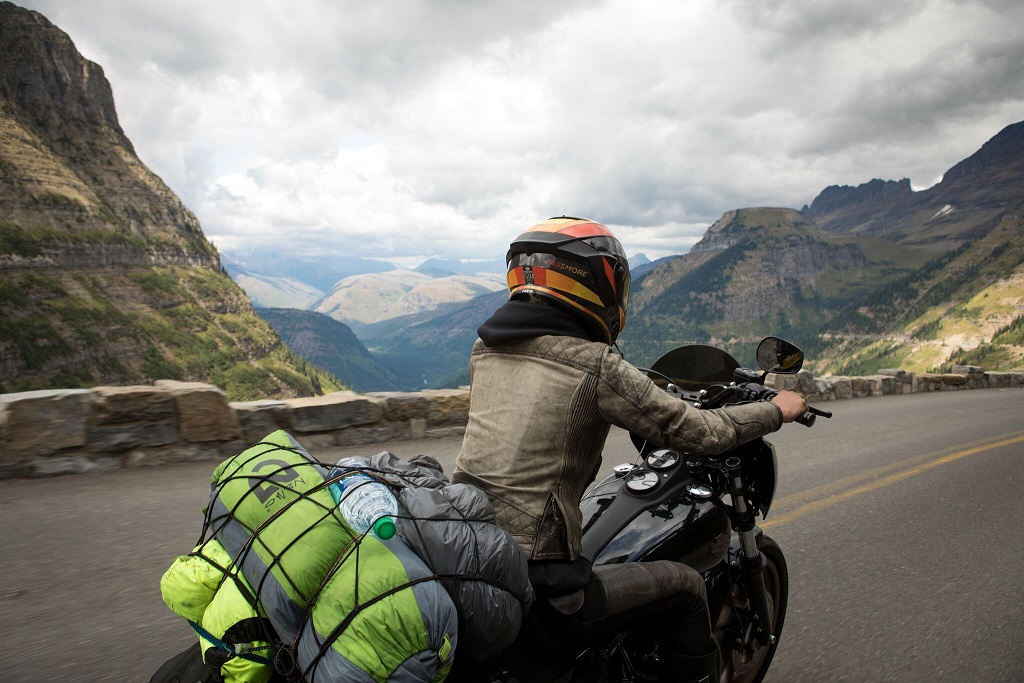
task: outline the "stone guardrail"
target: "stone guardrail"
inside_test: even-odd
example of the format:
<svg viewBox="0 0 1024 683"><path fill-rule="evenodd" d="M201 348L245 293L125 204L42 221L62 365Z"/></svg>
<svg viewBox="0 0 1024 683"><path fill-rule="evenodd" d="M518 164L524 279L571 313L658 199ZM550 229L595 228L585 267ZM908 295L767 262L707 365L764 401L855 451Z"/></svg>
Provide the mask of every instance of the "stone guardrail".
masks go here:
<svg viewBox="0 0 1024 683"><path fill-rule="evenodd" d="M829 376L816 379L810 372L803 370L794 375L772 375L765 384L778 389L787 389L803 394L809 402L899 394L906 394L950 390L993 388L1024 388L1024 372L989 372L975 366L954 366L952 373L914 373L896 369L883 369L876 375L857 377Z"/></svg>
<svg viewBox="0 0 1024 683"><path fill-rule="evenodd" d="M450 436L464 433L469 407L469 389L369 393L339 392L320 397L248 402L228 402L223 391L211 385L161 380L152 385L35 391L0 395L0 479L78 473L103 469L150 466L198 460L220 460L237 453L279 428L287 430L309 450L398 440ZM816 401L958 389L1024 387L1024 372L987 372L974 366L959 366L951 374L918 374L897 370L883 370L876 376L814 378L810 372L769 377L767 385L797 391Z"/></svg>
<svg viewBox="0 0 1024 683"><path fill-rule="evenodd" d="M221 460L239 452L280 428L292 433L310 452L329 447L368 444L384 441L448 436L464 433L469 404L469 390L427 390L415 393L386 392L362 394L346 391L318 397L231 403L221 389L207 384L160 380L151 385L81 389L45 390L0 395L0 479L56 475L126 467L138 467L199 460Z"/></svg>

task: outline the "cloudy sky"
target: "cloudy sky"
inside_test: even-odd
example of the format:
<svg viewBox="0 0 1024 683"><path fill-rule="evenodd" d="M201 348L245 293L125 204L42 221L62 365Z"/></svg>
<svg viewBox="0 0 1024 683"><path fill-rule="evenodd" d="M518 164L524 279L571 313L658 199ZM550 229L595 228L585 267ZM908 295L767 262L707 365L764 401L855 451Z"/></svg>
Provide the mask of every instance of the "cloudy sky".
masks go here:
<svg viewBox="0 0 1024 683"><path fill-rule="evenodd" d="M652 258L686 251L725 210L751 206L803 207L827 185L909 177L915 189L925 189L1005 126L1024 119L1024 4L1018 0L454 0L175 0L14 0L41 13L70 35L82 54L101 65L112 85L121 124L144 162L165 180L200 219L205 233L225 253L268 245L296 255L333 253L381 258L411 266L430 256L495 259L519 231L551 215L584 215L613 227L631 255L642 251Z"/></svg>

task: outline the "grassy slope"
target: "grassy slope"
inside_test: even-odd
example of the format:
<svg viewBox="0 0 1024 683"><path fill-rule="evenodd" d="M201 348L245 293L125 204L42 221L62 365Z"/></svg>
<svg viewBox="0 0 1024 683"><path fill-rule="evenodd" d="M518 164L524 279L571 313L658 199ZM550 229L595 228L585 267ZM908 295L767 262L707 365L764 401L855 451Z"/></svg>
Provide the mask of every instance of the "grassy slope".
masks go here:
<svg viewBox="0 0 1024 683"><path fill-rule="evenodd" d="M824 352L815 365L817 370L846 374L872 373L883 367L896 367L919 372L947 370L952 364L976 364L992 371L1024 368L1024 346L1010 330L1020 328L1024 307L1024 239L1020 218L1010 215L986 236L927 264L909 275L879 290L856 308L843 312L844 327L834 331Z"/></svg>
<svg viewBox="0 0 1024 683"><path fill-rule="evenodd" d="M3 353L4 369L0 391L9 392L49 388L87 387L96 385L146 383L160 378L209 382L223 388L232 400L319 394L344 388L340 381L291 353L281 342L274 330L256 315L242 292L223 274L211 268L169 267L5 270L0 278L0 349Z"/></svg>

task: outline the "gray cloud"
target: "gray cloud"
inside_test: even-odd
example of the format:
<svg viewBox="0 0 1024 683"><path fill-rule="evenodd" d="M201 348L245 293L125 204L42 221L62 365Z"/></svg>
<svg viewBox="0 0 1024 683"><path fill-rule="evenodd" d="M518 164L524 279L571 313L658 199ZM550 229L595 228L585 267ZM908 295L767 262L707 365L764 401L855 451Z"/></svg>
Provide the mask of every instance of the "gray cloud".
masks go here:
<svg viewBox="0 0 1024 683"><path fill-rule="evenodd" d="M25 1L69 33L84 55L102 64L113 85L121 122L140 155L198 215L205 231L223 250L263 243L299 253L336 253L413 260L434 255L491 259L525 226L554 214L583 214L614 226L629 251L657 256L684 251L726 210L752 205L802 206L826 186L907 177L923 188L1009 123L1024 119L1024 37L1024 7L1017 1L892 0L736 0L713 3L643 2L413 0L374 2L312 0L306 3L95 0L88 3Z"/></svg>
<svg viewBox="0 0 1024 683"><path fill-rule="evenodd" d="M900 3L889 0L864 0L854 3L843 0L819 0L815 2L794 2L790 0L734 0L725 4L732 8L737 19L749 30L756 32L762 36L761 51L773 52L779 49L801 51L818 48L823 44L854 39L864 33L883 31L919 16L928 0L904 0Z"/></svg>

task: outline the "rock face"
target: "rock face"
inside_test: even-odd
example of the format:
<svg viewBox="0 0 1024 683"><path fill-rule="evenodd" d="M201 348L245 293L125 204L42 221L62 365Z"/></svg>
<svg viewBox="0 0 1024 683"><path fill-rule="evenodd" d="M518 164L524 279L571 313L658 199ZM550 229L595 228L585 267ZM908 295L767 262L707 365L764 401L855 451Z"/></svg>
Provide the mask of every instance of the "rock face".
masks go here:
<svg viewBox="0 0 1024 683"><path fill-rule="evenodd" d="M875 179L856 187L834 185L826 188L813 200L809 208L805 209L808 215L817 217L825 229L835 231L845 231L850 232L867 231L882 220L878 210L879 205L888 207L885 216L905 207L914 199L909 179L898 181L884 181ZM822 217L827 217L826 221L820 221Z"/></svg>
<svg viewBox="0 0 1024 683"><path fill-rule="evenodd" d="M307 396L343 388L337 380L293 357L273 330L255 315L245 294L223 272L217 250L204 236L198 221L165 184L141 162L117 121L113 94L100 66L83 58L67 35L38 13L0 1L0 392L133 384L164 379L215 383L232 399Z"/></svg>
<svg viewBox="0 0 1024 683"><path fill-rule="evenodd" d="M797 299L810 297L840 273L858 273L868 263L865 255L855 243L829 239L806 215L792 209L772 208L751 208L728 212L710 228L689 253L665 264L646 276L630 299L632 321L622 337L630 344L642 343L643 338L694 339L700 325L747 321L762 325L789 311L798 310Z"/></svg>
<svg viewBox="0 0 1024 683"><path fill-rule="evenodd" d="M987 176L991 180L993 176L1005 176L1009 180L1013 176L1006 171L1020 168L1024 162L1024 121L1006 127L968 158L956 164L944 174L942 181L936 187L945 190L952 185L981 176ZM1009 191L1011 198L1020 196L1021 189L1019 185ZM998 200L1003 199L998 192L994 198Z"/></svg>
<svg viewBox="0 0 1024 683"><path fill-rule="evenodd" d="M220 267L216 251L203 235L197 218L183 206L171 190L139 160L131 144L118 123L112 92L100 66L83 58L67 35L40 14L5 2L0 3L0 215L5 222L34 230L44 227L51 229L42 254L34 255L52 263L74 265L84 256L75 241L59 239L64 233L79 236L97 230L105 232L108 261L128 260L132 265L148 260Z"/></svg>
<svg viewBox="0 0 1024 683"><path fill-rule="evenodd" d="M938 184L921 192L913 192L908 179L897 181L872 180L856 187L831 186L822 191L804 211L825 231L883 236L904 243L957 243L984 235L997 223L1002 214L1016 206L1024 197L1020 180L1024 173L1024 121L1006 127L969 157L950 168Z"/></svg>

